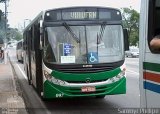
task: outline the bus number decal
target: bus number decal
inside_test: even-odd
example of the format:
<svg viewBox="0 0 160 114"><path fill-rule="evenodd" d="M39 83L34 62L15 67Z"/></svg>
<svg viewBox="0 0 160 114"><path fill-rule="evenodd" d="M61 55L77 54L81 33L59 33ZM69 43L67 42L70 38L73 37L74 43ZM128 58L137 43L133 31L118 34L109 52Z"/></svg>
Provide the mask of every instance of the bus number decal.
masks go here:
<svg viewBox="0 0 160 114"><path fill-rule="evenodd" d="M63 97L64 94L60 93L58 93L57 95L56 93L56 98L60 98Z"/></svg>

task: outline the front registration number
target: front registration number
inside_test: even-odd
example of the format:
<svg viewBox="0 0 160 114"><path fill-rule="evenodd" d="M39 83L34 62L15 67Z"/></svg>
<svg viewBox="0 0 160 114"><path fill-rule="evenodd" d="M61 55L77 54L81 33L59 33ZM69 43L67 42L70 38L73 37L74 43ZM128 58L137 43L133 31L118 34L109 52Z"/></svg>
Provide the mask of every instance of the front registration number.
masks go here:
<svg viewBox="0 0 160 114"><path fill-rule="evenodd" d="M81 88L81 92L95 92L96 90L94 86L89 86L91 87L83 87Z"/></svg>

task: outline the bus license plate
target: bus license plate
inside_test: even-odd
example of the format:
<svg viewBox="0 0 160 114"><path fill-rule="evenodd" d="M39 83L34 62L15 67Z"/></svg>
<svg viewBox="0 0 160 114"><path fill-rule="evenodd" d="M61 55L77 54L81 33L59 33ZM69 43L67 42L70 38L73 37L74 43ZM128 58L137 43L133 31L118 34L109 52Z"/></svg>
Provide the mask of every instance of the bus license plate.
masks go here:
<svg viewBox="0 0 160 114"><path fill-rule="evenodd" d="M89 86L91 87L83 87L81 88L81 92L95 92L96 90L94 86Z"/></svg>

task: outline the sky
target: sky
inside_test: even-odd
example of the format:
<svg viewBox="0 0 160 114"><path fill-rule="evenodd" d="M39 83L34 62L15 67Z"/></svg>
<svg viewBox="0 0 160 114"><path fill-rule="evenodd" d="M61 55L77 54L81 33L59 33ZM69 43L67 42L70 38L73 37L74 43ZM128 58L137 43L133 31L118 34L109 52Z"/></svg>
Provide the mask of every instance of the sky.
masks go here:
<svg viewBox="0 0 160 114"><path fill-rule="evenodd" d="M13 28L23 28L24 26L24 22L25 24L29 23L29 19L31 20L43 10L48 9L50 9L62 7L81 6L97 6L112 7L116 8L131 7L139 12L140 12L140 0L11 0L9 1L8 12L8 24ZM1 4L0 8L2 6Z"/></svg>

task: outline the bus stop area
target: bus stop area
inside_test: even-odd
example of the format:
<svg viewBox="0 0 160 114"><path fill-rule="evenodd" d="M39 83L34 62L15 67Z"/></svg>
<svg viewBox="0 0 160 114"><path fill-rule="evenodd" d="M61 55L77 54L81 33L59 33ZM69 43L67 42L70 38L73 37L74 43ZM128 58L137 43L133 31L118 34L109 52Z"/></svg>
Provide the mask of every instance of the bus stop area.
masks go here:
<svg viewBox="0 0 160 114"><path fill-rule="evenodd" d="M17 91L16 83L16 79L14 75L14 70L13 72L12 67L10 63L7 58L7 62L5 64L4 62L0 63L0 113L3 114L15 114L19 113L19 109L20 110L24 111L21 113L25 113L25 105L21 95L20 92Z"/></svg>

